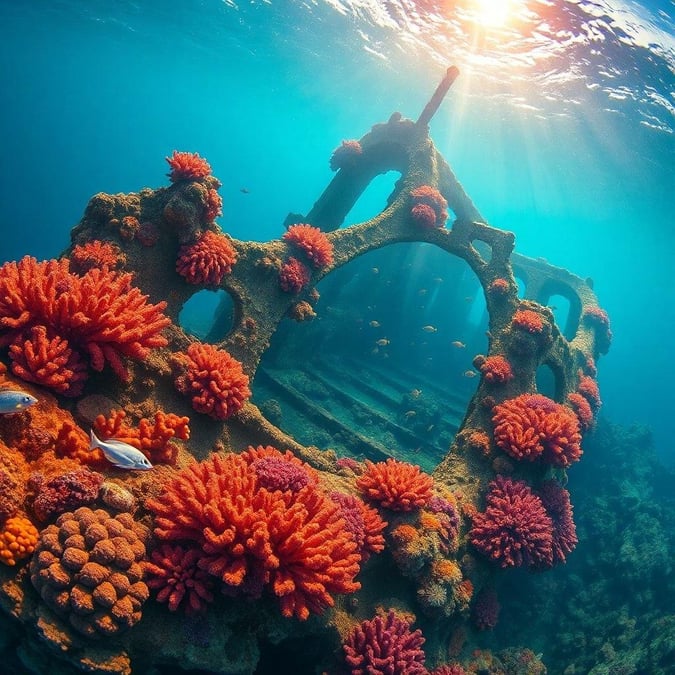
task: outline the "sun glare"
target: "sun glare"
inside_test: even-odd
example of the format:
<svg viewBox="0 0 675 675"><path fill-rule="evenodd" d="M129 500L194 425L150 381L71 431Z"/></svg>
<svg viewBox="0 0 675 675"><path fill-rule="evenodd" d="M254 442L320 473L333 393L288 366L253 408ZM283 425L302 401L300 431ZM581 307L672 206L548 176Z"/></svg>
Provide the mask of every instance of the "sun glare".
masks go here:
<svg viewBox="0 0 675 675"><path fill-rule="evenodd" d="M507 21L511 4L510 0L475 0L477 15L477 21L484 26L491 26L495 27L503 25Z"/></svg>

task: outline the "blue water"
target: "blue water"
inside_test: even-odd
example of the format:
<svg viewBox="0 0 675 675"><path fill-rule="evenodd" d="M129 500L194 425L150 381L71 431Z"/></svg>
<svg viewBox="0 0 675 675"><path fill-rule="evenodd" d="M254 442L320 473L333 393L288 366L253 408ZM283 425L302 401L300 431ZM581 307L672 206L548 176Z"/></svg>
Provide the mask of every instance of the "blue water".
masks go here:
<svg viewBox="0 0 675 675"><path fill-rule="evenodd" d="M431 136L482 213L492 225L516 232L518 251L593 278L597 295L611 317L615 338L609 355L600 362L599 379L606 418L651 427L660 456L675 462L671 430L675 368L672 347L675 252L675 41L675 2L511 2L510 22L494 27L474 21L477 0L452 3L354 0L243 2L202 0L186 3L75 0L48 3L0 1L0 52L2 155L0 166L0 262L31 254L40 258L57 256L68 244L70 230L95 192L126 192L167 184L165 157L175 149L195 151L207 157L223 185L224 213L219 225L237 239L266 240L280 236L287 212L307 212L332 176L327 159L342 139L359 137L397 110L415 119L450 63L462 73L431 125ZM349 221L381 209L385 192L372 191Z"/></svg>

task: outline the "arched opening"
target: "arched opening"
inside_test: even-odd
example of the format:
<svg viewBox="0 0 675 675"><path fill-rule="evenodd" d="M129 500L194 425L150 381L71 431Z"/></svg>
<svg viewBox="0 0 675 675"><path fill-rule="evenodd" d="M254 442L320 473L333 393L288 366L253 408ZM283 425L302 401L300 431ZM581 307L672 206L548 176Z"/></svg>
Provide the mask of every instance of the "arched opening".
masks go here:
<svg viewBox="0 0 675 675"><path fill-rule="evenodd" d="M382 460L390 456L419 464L429 472L443 458L461 422L479 381L471 362L474 356L487 350L485 301L477 278L467 263L428 243L397 244L365 254L330 274L317 285L321 296L315 307L318 316L311 322L282 322L260 364L253 385L253 399L270 421L304 444L333 449L340 455Z"/></svg>
<svg viewBox="0 0 675 675"><path fill-rule="evenodd" d="M570 302L565 296L558 294L550 295L546 303L553 313L557 325L567 340L573 340L576 329L576 322L573 329L569 320L570 316Z"/></svg>
<svg viewBox="0 0 675 675"><path fill-rule="evenodd" d="M381 174L377 175L369 184L360 196L346 217L343 227L348 227L355 224L367 221L380 214L390 203L390 198L395 193L396 182L402 177L399 171L391 170Z"/></svg>
<svg viewBox="0 0 675 675"><path fill-rule="evenodd" d="M517 286L517 296L521 299L525 298L526 290L526 283L523 278L515 274L515 279Z"/></svg>
<svg viewBox="0 0 675 675"><path fill-rule="evenodd" d="M216 343L222 341L232 328L234 319L234 304L230 295L222 289L214 290L202 289L191 296L182 307L178 318L180 326L187 332L205 342Z"/></svg>

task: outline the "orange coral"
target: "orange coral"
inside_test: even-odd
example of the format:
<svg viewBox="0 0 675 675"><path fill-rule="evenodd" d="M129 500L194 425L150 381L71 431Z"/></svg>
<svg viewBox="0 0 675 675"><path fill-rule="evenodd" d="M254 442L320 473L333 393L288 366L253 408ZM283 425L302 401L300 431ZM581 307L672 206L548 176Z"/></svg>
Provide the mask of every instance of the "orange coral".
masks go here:
<svg viewBox="0 0 675 675"><path fill-rule="evenodd" d="M282 290L288 293L297 294L310 282L310 270L301 262L293 257L289 257L282 267L279 273L279 283Z"/></svg>
<svg viewBox="0 0 675 675"><path fill-rule="evenodd" d="M38 541L38 531L31 521L22 516L14 516L7 519L4 525L0 531L0 561L6 565L13 566L20 560L26 558L32 554Z"/></svg>
<svg viewBox="0 0 675 675"><path fill-rule="evenodd" d="M406 463L389 458L386 462L373 463L367 459L365 472L357 478L356 485L368 499L377 502L382 506L397 511L410 511L425 505L432 496L433 480L431 476L422 472L419 466Z"/></svg>
<svg viewBox="0 0 675 675"><path fill-rule="evenodd" d="M332 244L327 237L319 228L306 224L297 224L291 226L283 236L284 240L292 244L303 252L313 267L317 269L331 265L333 262L333 248Z"/></svg>
<svg viewBox="0 0 675 675"><path fill-rule="evenodd" d="M579 459L582 453L580 445L581 437L579 423L573 412L568 408L540 394L523 394L495 406L493 418L495 443L503 450L516 459L532 461L540 457L547 463L561 467L567 467Z"/></svg>
<svg viewBox="0 0 675 675"><path fill-rule="evenodd" d="M411 196L413 205L411 208L411 217L417 224L426 227L443 227L448 217L447 206L447 202L440 192L435 188L429 185L423 185L411 190Z"/></svg>
<svg viewBox="0 0 675 675"><path fill-rule="evenodd" d="M62 357L69 348L82 359L87 358L92 369L100 372L107 363L121 379L128 380L128 372L121 357L143 360L152 349L165 346L167 342L160 331L171 322L162 312L167 303L149 304L145 295L131 284L132 274L118 273L105 268L93 268L80 277L70 271L68 259L39 262L27 255L19 262L8 262L0 267L0 335L0 346L12 343L18 346L31 338L31 329L35 326L45 326L48 338L60 337L58 348Z"/></svg>
<svg viewBox="0 0 675 675"><path fill-rule="evenodd" d="M207 231L197 242L180 248L179 254L176 264L176 270L190 284L202 284L210 286L218 286L226 275L230 274L237 259L236 250L226 236L212 231Z"/></svg>
<svg viewBox="0 0 675 675"><path fill-rule="evenodd" d="M592 377L588 376L582 375L578 387L578 393L585 397L595 414L601 406L601 402L599 388L596 381Z"/></svg>
<svg viewBox="0 0 675 675"><path fill-rule="evenodd" d="M71 266L73 270L83 273L94 267L100 267L107 266L111 268L117 267L124 263L125 257L117 246L111 243L98 240L92 240L80 245L73 246L70 256Z"/></svg>
<svg viewBox="0 0 675 675"><path fill-rule="evenodd" d="M177 475L157 498L148 501L147 506L155 515L155 535L162 540L190 542L204 552L198 566L220 580L231 591L257 597L268 587L279 598L282 614L303 619L333 604L332 594L353 592L360 587L353 579L358 571L360 558L354 538L346 529L338 506L309 483L298 489L271 489L261 486L255 463L262 453L249 450L245 455L213 455L204 462L192 464ZM262 456L283 459L283 454L269 448L263 449Z"/></svg>
<svg viewBox="0 0 675 675"><path fill-rule="evenodd" d="M24 340L20 335L9 347L13 373L26 381L36 383L66 396L80 396L88 375L86 365L79 354L68 346L68 341L57 336L50 338L46 327L38 324L30 329L30 337Z"/></svg>
<svg viewBox="0 0 675 675"><path fill-rule="evenodd" d="M173 151L172 157L165 157L171 169L168 175L171 182L175 182L183 180L196 180L208 177L211 173L211 168L208 162L197 153Z"/></svg>
<svg viewBox="0 0 675 675"><path fill-rule="evenodd" d="M222 214L222 199L216 189L210 188L207 192L205 202L204 217L207 222L211 222Z"/></svg>
<svg viewBox="0 0 675 675"><path fill-rule="evenodd" d="M582 394L575 392L573 392L568 395L568 401L579 421L581 429L584 432L591 428L594 423L594 413L587 399Z"/></svg>
<svg viewBox="0 0 675 675"><path fill-rule="evenodd" d="M503 355L493 355L487 357L479 356L474 359L474 366L480 370L486 381L497 384L502 384L508 382L513 379L514 375L509 361Z"/></svg>
<svg viewBox="0 0 675 675"><path fill-rule="evenodd" d="M510 284L506 279L502 278L496 278L490 283L488 287L488 291L494 296L499 297L503 297L507 295L510 289Z"/></svg>
<svg viewBox="0 0 675 675"><path fill-rule="evenodd" d="M512 322L513 326L529 333L542 333L544 328L544 322L542 316L534 310L524 309L515 312Z"/></svg>
<svg viewBox="0 0 675 675"><path fill-rule="evenodd" d="M192 405L197 412L207 414L216 419L227 419L240 410L251 394L248 376L243 372L242 365L227 352L208 344L192 343L188 348L187 353L178 354L178 362L186 370L175 379L176 388L183 394L191 395Z"/></svg>

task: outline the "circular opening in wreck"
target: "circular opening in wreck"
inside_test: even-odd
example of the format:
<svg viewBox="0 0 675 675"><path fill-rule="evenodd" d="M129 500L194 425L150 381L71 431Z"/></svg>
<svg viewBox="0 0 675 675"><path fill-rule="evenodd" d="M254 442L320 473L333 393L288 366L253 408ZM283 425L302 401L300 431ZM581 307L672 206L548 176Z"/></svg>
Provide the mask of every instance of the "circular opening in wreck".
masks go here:
<svg viewBox="0 0 675 675"><path fill-rule="evenodd" d="M327 275L317 286L321 296L316 305L316 319L298 323L288 320L282 322L261 362L252 386L254 400L268 420L303 444L336 451L340 455L381 461L391 456L418 464L428 471L433 470L446 453L462 421L480 378L472 365L473 356L487 351L486 329L489 321L479 280L465 262L432 245L423 243L393 244L366 254Z"/></svg>
<svg viewBox="0 0 675 675"><path fill-rule="evenodd" d="M233 327L234 317L234 303L231 296L223 289L214 290L202 289L193 294L184 304L178 316L179 324L185 331L206 342L217 343L224 339Z"/></svg>

